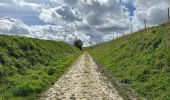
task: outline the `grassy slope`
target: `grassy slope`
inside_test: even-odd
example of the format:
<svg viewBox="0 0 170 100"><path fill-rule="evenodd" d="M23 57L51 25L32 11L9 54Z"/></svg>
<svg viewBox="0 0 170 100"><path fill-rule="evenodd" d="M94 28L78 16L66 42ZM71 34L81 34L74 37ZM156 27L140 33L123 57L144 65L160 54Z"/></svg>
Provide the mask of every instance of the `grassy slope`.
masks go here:
<svg viewBox="0 0 170 100"><path fill-rule="evenodd" d="M76 47L72 46L69 45L63 42L59 42L43 40L33 39L21 37L8 36L0 35L0 100L8 99L13 100L30 100L35 99L38 95L39 94L46 89L64 73L72 62L77 58L80 53L80 52Z"/></svg>
<svg viewBox="0 0 170 100"><path fill-rule="evenodd" d="M148 99L150 99L165 100L170 99L170 22L167 23L159 26L158 26L147 29L147 31L142 30L131 35L126 36L109 42L92 47L88 48L88 50L93 57L99 62L107 68L114 75L118 78L120 78L123 83L128 84L128 86L134 89L136 93L138 93L142 96Z"/></svg>

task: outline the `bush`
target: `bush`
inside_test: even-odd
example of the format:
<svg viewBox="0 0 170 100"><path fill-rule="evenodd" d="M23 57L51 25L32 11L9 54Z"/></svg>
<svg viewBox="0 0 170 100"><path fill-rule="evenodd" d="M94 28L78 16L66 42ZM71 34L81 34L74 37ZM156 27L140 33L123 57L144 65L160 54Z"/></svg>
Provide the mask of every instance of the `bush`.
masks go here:
<svg viewBox="0 0 170 100"><path fill-rule="evenodd" d="M83 44L81 40L76 40L74 43L75 46L81 50L82 50L82 48Z"/></svg>
<svg viewBox="0 0 170 100"><path fill-rule="evenodd" d="M80 51L74 46L68 45L68 44L64 42L60 42L35 39L27 38L26 37L10 36L0 35L0 99L4 97L9 98L9 100L14 97L17 96L18 100L22 100L23 96L27 99L30 97L35 97L39 94L52 83L59 78L68 67L65 63L72 63L75 58L80 54ZM52 67L55 66L61 66L60 68L56 67ZM71 57L72 61L69 60ZM54 63L52 65L52 62L56 62Z"/></svg>
<svg viewBox="0 0 170 100"><path fill-rule="evenodd" d="M53 75L56 71L56 69L54 68L49 68L48 71L48 75Z"/></svg>
<svg viewBox="0 0 170 100"><path fill-rule="evenodd" d="M147 31L152 34L147 34L143 31L140 31L130 35L125 36L121 38L107 42L108 43L99 44L99 45L87 48L91 55L96 58L96 60L106 67L109 70L111 70L111 73L115 76L121 79L122 82L127 84L143 97L150 100L150 99L157 100L169 100L170 98L169 94L170 92L170 78L169 80L170 74L170 32L169 28L170 26L169 22L161 26L156 26L147 30Z"/></svg>
<svg viewBox="0 0 170 100"><path fill-rule="evenodd" d="M8 57L4 52L0 52L0 63L5 64L7 64L9 62L9 58Z"/></svg>
<svg viewBox="0 0 170 100"><path fill-rule="evenodd" d="M14 96L28 96L33 93L33 90L32 86L28 83L24 83L22 84L17 87L16 88L14 92L13 93Z"/></svg>
<svg viewBox="0 0 170 100"><path fill-rule="evenodd" d="M23 96L27 99L31 96L34 98L50 85L50 83L54 83L54 81L58 79L69 66L66 66L73 62L75 59L80 53L79 49L78 49L74 46L69 45L66 43L47 40L43 40L27 38L26 37L10 36L0 35L0 99L4 96L10 100L14 97L17 96L17 100L21 98L21 100L22 100ZM71 62L70 59L74 59Z"/></svg>
<svg viewBox="0 0 170 100"><path fill-rule="evenodd" d="M8 51L9 55L15 57L15 58L19 58L23 56L22 52L17 49L19 48L12 47L8 47Z"/></svg>

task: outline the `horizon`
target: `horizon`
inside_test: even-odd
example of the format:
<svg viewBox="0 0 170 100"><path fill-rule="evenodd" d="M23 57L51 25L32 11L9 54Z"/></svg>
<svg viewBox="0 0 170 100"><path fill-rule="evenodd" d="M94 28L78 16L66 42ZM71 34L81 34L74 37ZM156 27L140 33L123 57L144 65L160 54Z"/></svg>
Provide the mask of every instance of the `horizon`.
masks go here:
<svg viewBox="0 0 170 100"><path fill-rule="evenodd" d="M59 41L64 41L68 43L73 43L74 39L78 39L83 40L84 46L88 46L105 42L117 37L117 33L120 35L124 33L128 34L132 31L134 32L144 27L144 20L146 19L148 27L152 26L157 25L166 21L167 19L167 9L170 5L170 1L166 0L149 0L151 1L145 0L78 0L59 0L61 1L55 0L15 0L1 0L0 3L0 33L4 33L8 35L14 35L27 36L29 37L43 39Z"/></svg>

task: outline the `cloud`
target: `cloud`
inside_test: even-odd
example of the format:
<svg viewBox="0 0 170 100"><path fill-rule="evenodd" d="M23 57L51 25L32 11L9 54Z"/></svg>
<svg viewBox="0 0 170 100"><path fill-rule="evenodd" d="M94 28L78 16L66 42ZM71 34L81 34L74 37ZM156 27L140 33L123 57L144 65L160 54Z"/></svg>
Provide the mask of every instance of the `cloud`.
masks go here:
<svg viewBox="0 0 170 100"><path fill-rule="evenodd" d="M46 9L42 9L42 10L39 16L41 20L42 20L47 23L51 24L60 25L66 27L72 27L72 29L70 32L74 33L74 32L78 31L82 33L84 33L88 35L97 43L103 42L102 37L103 36L106 34L115 34L115 32L119 32L121 33L128 30L130 25L130 21L129 12L123 8L118 0L63 0L64 2L55 7L48 8ZM74 5L73 3L74 1Z"/></svg>
<svg viewBox="0 0 170 100"><path fill-rule="evenodd" d="M42 11L40 15L39 14L40 19L44 20L45 22L50 23L56 24L61 23L61 24L67 22L82 21L81 15L79 11L76 10L78 9L73 9L69 6L58 6L58 7L47 9L42 9Z"/></svg>
<svg viewBox="0 0 170 100"><path fill-rule="evenodd" d="M28 3L22 0L0 0L0 3L2 3L6 5L7 6L1 6L0 4L0 9L1 7L0 11L1 12L0 14L0 18L4 17L5 16L10 16L14 18L20 19L25 22L25 24L33 25L34 24L42 24L43 22L39 19L38 15L39 15L38 9L41 9L40 5L42 4Z"/></svg>
<svg viewBox="0 0 170 100"><path fill-rule="evenodd" d="M0 3L0 6L7 6L7 4L5 3Z"/></svg>
<svg viewBox="0 0 170 100"><path fill-rule="evenodd" d="M11 0L1 0L0 3L7 4L12 4L14 2Z"/></svg>
<svg viewBox="0 0 170 100"><path fill-rule="evenodd" d="M74 32L70 33L70 32L66 30L71 30L70 29L68 26L67 29L64 28L66 27L54 25L45 25L43 26L31 26L30 29L32 33L34 33L34 35L32 35L32 37L44 39L48 39L58 41L65 41L71 44L73 44L76 39L81 39L83 41L84 45L84 46L88 46L91 44L89 43L95 44L95 41L94 43L92 39L91 41L91 37L84 33L78 32Z"/></svg>
<svg viewBox="0 0 170 100"><path fill-rule="evenodd" d="M133 31L137 31L140 28L144 27L144 19L148 20L147 21L147 26L152 26L161 23L165 22L167 19L167 8L170 4L170 0L123 0L120 4L120 0L0 0L0 28L0 32L10 34L14 34L34 37L37 38L54 40L61 41L65 41L72 44L75 39L82 39L86 46L99 43L110 40L116 36L115 34L120 33L118 34L125 33L130 31L131 23L133 26ZM5 16L12 16L10 17L3 17Z"/></svg>
<svg viewBox="0 0 170 100"><path fill-rule="evenodd" d="M37 8L42 6L41 5L36 3L28 2L27 2L23 0L13 0L14 4L18 5L22 7L29 6L27 7L32 7L34 9L39 9Z"/></svg>
<svg viewBox="0 0 170 100"><path fill-rule="evenodd" d="M106 42L111 40L114 39L115 35L114 37L114 34L108 34L104 36L103 37L103 41Z"/></svg>
<svg viewBox="0 0 170 100"><path fill-rule="evenodd" d="M147 26L151 26L159 24L164 22L167 21L167 9L170 3L170 1L168 0L134 0L134 2L133 2L136 9L136 10L133 17L131 18L133 18L132 23L134 27L134 30L138 29L140 27L144 27L144 20L145 18L147 22Z"/></svg>
<svg viewBox="0 0 170 100"><path fill-rule="evenodd" d="M64 23L65 22L69 23L69 22L75 22L75 23L78 28L78 24L79 25L82 27L84 24L84 27L88 27L95 28L96 30L100 28L103 29L107 27L111 27L115 26L115 23L121 23L118 25L121 29L122 25L121 27L122 24L124 29L124 25L128 23L129 22L129 18L128 13L124 12L118 1L114 0L104 0L106 1L98 0L86 0L88 1L83 0L77 1L79 0L74 0L75 4L73 6L72 3L68 0L64 0L65 4L60 5L60 6L48 9L43 9L39 17L46 22L57 24L60 22ZM74 21L77 21L81 23L78 23L76 22ZM127 24L126 26L128 26Z"/></svg>
<svg viewBox="0 0 170 100"><path fill-rule="evenodd" d="M77 4L78 0L63 0L65 3L73 5Z"/></svg>
<svg viewBox="0 0 170 100"><path fill-rule="evenodd" d="M26 36L36 38L51 40L60 41L65 41L71 44L77 39L81 39L84 43L84 46L89 46L91 42L92 43L94 44L94 43L91 39L91 37L86 34L79 32L75 32L69 33L71 32L67 30L71 30L70 27L66 27L54 25L39 25L27 26L22 20L11 18L13 17L3 17L5 18L0 18L0 30L1 34L5 34L16 35Z"/></svg>
<svg viewBox="0 0 170 100"><path fill-rule="evenodd" d="M11 34L14 35L22 35L23 36L31 34L30 33L30 31L26 24L23 23L23 21L9 17L3 17L5 18L0 18L0 32L5 33Z"/></svg>

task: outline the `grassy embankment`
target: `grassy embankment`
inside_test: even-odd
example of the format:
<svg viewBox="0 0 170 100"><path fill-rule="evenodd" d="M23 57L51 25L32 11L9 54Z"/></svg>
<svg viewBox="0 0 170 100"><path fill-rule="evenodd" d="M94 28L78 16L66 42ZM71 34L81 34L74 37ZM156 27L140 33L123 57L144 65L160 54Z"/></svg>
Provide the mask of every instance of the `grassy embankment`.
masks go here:
<svg viewBox="0 0 170 100"><path fill-rule="evenodd" d="M143 97L150 100L152 99L157 100L169 100L170 98L170 22L164 24L143 30L133 33L135 34L128 35L112 41L94 46L87 49L92 56L99 62L104 66L115 76L120 79L123 83L127 84L130 88L134 89L136 93L137 93Z"/></svg>
<svg viewBox="0 0 170 100"><path fill-rule="evenodd" d="M67 69L75 59L79 56L81 52L75 47L67 44L63 42L58 42L45 40L41 40L22 37L12 36L8 36L0 35L0 100L31 100L35 99L45 90L59 78Z"/></svg>

